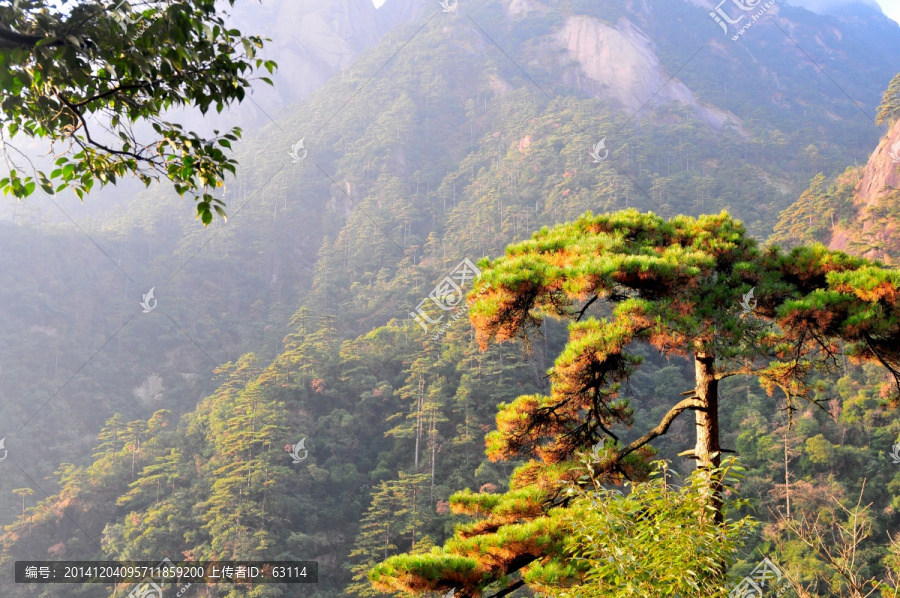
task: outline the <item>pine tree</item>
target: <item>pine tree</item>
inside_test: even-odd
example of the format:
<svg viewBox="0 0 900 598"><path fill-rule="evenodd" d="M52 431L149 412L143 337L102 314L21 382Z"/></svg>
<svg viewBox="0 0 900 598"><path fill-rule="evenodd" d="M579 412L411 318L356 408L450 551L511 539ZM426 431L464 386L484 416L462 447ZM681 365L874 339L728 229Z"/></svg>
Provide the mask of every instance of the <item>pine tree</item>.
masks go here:
<svg viewBox="0 0 900 598"><path fill-rule="evenodd" d="M98 436L99 443L93 455L95 459L103 455L109 455L119 451L123 442L125 427L124 417L117 413L112 417L106 421L103 428Z"/></svg>
<svg viewBox="0 0 900 598"><path fill-rule="evenodd" d="M426 555L398 555L375 567L370 575L377 588L398 591L439 591L457 587L456 596L476 597L485 586L519 571L534 584L576 576L562 547L567 527L554 508L564 503L559 493L585 473L575 459L579 451L594 450L596 475L608 484L647 479L652 440L664 435L679 415L694 412L695 448L686 452L703 472L720 468L719 381L735 376L755 376L767 393L781 392L790 415L801 400L815 400L809 380L813 374L837 372L841 345L850 360L881 363L900 385L900 274L875 263L816 245L783 252L774 247L761 249L728 214L670 219L628 210L598 217L588 213L575 222L540 231L532 239L509 247L504 257L482 264L483 276L471 294L479 297L469 313L481 346L518 337L533 338L547 316L569 321L569 341L552 369L550 395L525 395L500 406L496 430L487 437L488 455L493 461L533 457L513 473L510 491L504 495L460 493L451 497L452 510L481 518L461 528L443 548ZM653 429L626 445L618 435L633 422L633 408L620 392L644 361L633 349L640 343L668 355L693 357L696 385L671 399L674 404ZM708 507L723 524L722 483L709 477Z"/></svg>
<svg viewBox="0 0 900 598"><path fill-rule="evenodd" d="M163 492L170 494L175 492L175 483L181 476L179 469L182 462L182 456L180 450L172 447L167 454L156 458L154 464L145 466L142 471L140 477L131 484L131 491L118 499L118 504L125 505L142 495L155 495L154 501L158 503Z"/></svg>
<svg viewBox="0 0 900 598"><path fill-rule="evenodd" d="M347 586L346 593L350 596L384 596L385 594L374 589L368 579L368 571L375 563L397 553L398 547L414 552L420 543L428 538L420 532L424 524L423 499L427 492L427 485L429 478L428 474L409 475L400 473L399 479L382 482L379 490L373 494L370 505L361 520L360 529L349 557L353 563L348 567L353 573L353 583Z"/></svg>
<svg viewBox="0 0 900 598"><path fill-rule="evenodd" d="M423 457L429 437L430 416L437 407L431 397L433 393L432 388L436 375L435 364L440 361L440 347L438 343L425 341L423 348L409 367L405 385L398 389L399 396L406 402L408 411L391 415L388 422L402 418L406 420L388 431L387 435L403 439L410 437L412 453L409 464L417 474L422 464L429 461Z"/></svg>
<svg viewBox="0 0 900 598"><path fill-rule="evenodd" d="M34 494L34 491L30 488L25 487L25 488L12 489L12 493L21 497L22 511L22 515L24 516L26 509L26 497Z"/></svg>
<svg viewBox="0 0 900 598"><path fill-rule="evenodd" d="M877 111L876 118L876 123L880 125L886 123L892 126L900 116L900 72L890 82L887 90L885 91L882 102Z"/></svg>

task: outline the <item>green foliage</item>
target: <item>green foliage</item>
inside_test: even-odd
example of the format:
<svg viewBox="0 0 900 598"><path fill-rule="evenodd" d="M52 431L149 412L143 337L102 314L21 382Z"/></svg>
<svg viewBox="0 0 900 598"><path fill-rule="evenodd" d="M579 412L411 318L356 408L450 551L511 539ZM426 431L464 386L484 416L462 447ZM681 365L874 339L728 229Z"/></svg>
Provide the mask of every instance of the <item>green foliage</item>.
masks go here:
<svg viewBox="0 0 900 598"><path fill-rule="evenodd" d="M788 248L807 243L828 243L836 227L849 225L854 218L853 198L860 173L858 168L848 168L846 172L837 179L834 185L824 189L825 176L821 174L817 175L795 203L782 212L770 241Z"/></svg>
<svg viewBox="0 0 900 598"><path fill-rule="evenodd" d="M834 448L832 444L825 439L821 434L806 440L806 452L811 463L818 464L829 465L833 465Z"/></svg>
<svg viewBox="0 0 900 598"><path fill-rule="evenodd" d="M641 483L626 483L627 493L602 487L589 491L572 488L572 501L565 518L571 530L566 546L574 560L587 563L587 571L581 584L560 591L547 589L562 598L695 596L724 597L729 592L723 572L734 563L742 544L759 523L748 516L733 518L748 502L733 496L724 503L727 513L724 525L716 522L714 511L709 506L710 482L732 485L739 481L742 469L730 458L719 469L693 471L681 486L672 481L677 477L666 462L655 462L649 481Z"/></svg>
<svg viewBox="0 0 900 598"><path fill-rule="evenodd" d="M368 579L368 570L378 562L397 552L399 545L413 553L418 550L423 540L422 531L425 518L423 498L427 495L428 474L406 475L401 473L399 479L382 482L380 489L374 493L369 507L360 521L360 531L349 555L350 563L348 567L353 573L353 583L347 586L345 592L351 596L382 596L383 594L373 589Z"/></svg>
<svg viewBox="0 0 900 598"><path fill-rule="evenodd" d="M664 435L683 412L696 412L694 456L701 471L718 470L720 454L718 383L733 376L754 376L767 391L782 390L790 410L799 399L814 402L813 378L834 372L836 345L858 361L878 363L900 384L900 354L894 340L900 332L900 275L879 265L816 245L784 253L776 247L760 249L737 220L724 213L714 216L664 218L627 210L595 216L589 212L574 222L540 230L531 239L509 246L504 257L480 262L482 275L469 296L477 298L469 314L481 347L516 337L528 338L540 330L546 316L569 321L569 340L549 372L551 387L549 394L524 394L498 407L497 428L488 435L488 456L494 460L533 457L511 478L511 490L499 500L455 498L454 508L482 516L485 520L458 528L453 539L426 559L391 558L374 569L371 577L378 588L405 591L439 590L458 582L470 596L518 571L531 587L540 587L547 572L558 582L566 578L556 572L577 566L558 548L559 512L553 497L578 475L577 453L593 446L590 476L607 484L646 479L652 441ZM645 360L631 352L640 343L656 349L662 356L693 356L696 386L680 401L670 388L671 406L654 429L627 444L617 436L634 423L634 407L620 393ZM705 509L693 511L701 528L708 515L712 526L724 526L724 478L706 478ZM807 441L807 452L815 465L831 462L835 450L823 437ZM451 567L459 555L476 559L464 576L450 568L435 574L442 564ZM519 542L518 533L524 528L536 528L532 542ZM705 575L690 568L685 582L699 584ZM638 579L633 594L649 591ZM517 500L517 494L531 490L526 501ZM757 290L751 306L749 289Z"/></svg>
<svg viewBox="0 0 900 598"><path fill-rule="evenodd" d="M528 570L549 587L573 581L583 572L564 559L565 530L541 499L572 471L570 465L487 460L483 454L485 436L495 427L496 405L551 394L547 370L566 345L567 327L545 318L528 348L505 343L480 353L463 316L440 339L399 322L462 257L496 256L542 227L628 206L669 216L729 210L743 220L747 237L766 238L780 210L801 193L814 173L834 174L871 146L877 136L846 98L814 69L797 68L790 53L767 54L764 70L752 52L693 52L708 41L704 28L715 29L704 10L677 0L659 0L639 25L655 41L664 71L677 74L702 100L738 114L743 130L710 128L689 107L649 106L627 123L607 105L561 83L559 64L531 53L531 34L553 33L564 16L553 10L506 19L500 4L468 5L473 19L512 56L537 56L525 69L548 97L491 46L462 19L438 19L395 31L278 122L240 145L241 177L221 199L246 202L240 228L225 227L213 237L180 216L181 201L151 189L126 206L88 215L77 223L136 280L158 280L184 265L175 293L160 294L161 310L133 322L76 377L68 379L132 313L117 274L98 265L96 250L75 231L43 219L35 203L18 204L14 223L0 223L3 320L0 324L1 421L19 422L32 415L33 399L66 387L16 442L16 454L37 455L29 475L48 481L46 505L27 499L28 519L16 519L0 538L5 559L29 558L33 550L69 559L225 555L235 551L298 558L320 557L323 567L317 597L339 595L355 573L340 566L365 536L360 526L373 492L402 473L429 475L421 542L408 554L395 556L399 572L415 569L445 591L467 580L491 593L517 574L495 581L487 553L504 564L516 557L505 548L534 550ZM785 435L785 405L745 377L720 381L723 446L736 448L752 467L739 491L769 507L808 508L823 489L853 490L864 473L872 481L875 543L886 546L886 530L900 529L900 479L884 455L899 437L881 370L854 366L848 355L845 379L817 378L810 395L822 405L838 405L838 421L812 409L791 411L797 426ZM619 436L625 443L650 431L671 408L671 397L692 387L693 363L635 342L628 349L632 376L616 390L633 427ZM889 52L861 52L848 41L828 62L833 76L855 76L854 96L871 106L894 70ZM306 143L340 187L306 167L280 171L279 148L327 121L320 135ZM841 218L827 198L796 218L796 244L815 240ZM636 273L678 274L678 258L695 259L686 247L658 257L649 243L628 260ZM673 457L692 442L693 423L680 420L632 465L637 473L655 451ZM141 385L151 363L165 380L165 392L150 404L128 391ZM3 524L21 514L21 500L9 491L30 482L3 475ZM820 434L835 448L831 464L813 463L805 452L806 440ZM567 3L614 23L629 3ZM311 453L303 464L285 466L280 446L306 437ZM591 163L587 150L611 130L608 146L620 169ZM785 255L798 280L816 271L818 252ZM728 305L759 279L709 296L709 305ZM816 306L841 304L839 295L804 302L804 317L817 318ZM164 406L174 413L167 429L150 426L150 413ZM815 48L816 26L795 30L799 45ZM115 413L121 413L94 448L88 439ZM162 312L184 327L155 326ZM417 420L421 422L418 472L414 469ZM248 467L247 477L227 467L231 458ZM3 591L19 598L32 590L12 585ZM210 362L231 362L210 379ZM592 323L578 330L586 339L600 330ZM72 589L99 598L103 587ZM334 120L335 98L350 98ZM415 33L415 51L397 51ZM595 304L587 315L611 317ZM780 88L766 87L776 71ZM201 518L207 503L219 510ZM88 540L102 534L104 549ZM371 562L361 552L352 564ZM774 96L778 109L763 109Z"/></svg>
<svg viewBox="0 0 900 598"><path fill-rule="evenodd" d="M246 36L226 25L227 15L210 0L155 0L138 3L139 13L125 3L112 10L103 2L24 0L0 7L0 106L3 116L0 122L5 138L14 141L17 135L48 140L55 149L54 169L48 174L39 169L27 175L13 157L9 176L0 181L0 189L22 199L34 193L36 182L48 195L70 187L81 199L96 185L114 184L127 174L135 175L145 184L165 176L180 196L188 192L198 197L197 216L205 225L211 223L214 211L224 218L223 201L211 194L223 185L227 173L235 174L236 161L225 154L242 133L239 127L207 139L165 119L165 112L178 107L195 107L205 114L212 106L220 113L227 105L244 100L254 69L274 70L275 63L255 57L264 43L258 36ZM150 124L154 134L136 133L134 126Z"/></svg>
<svg viewBox="0 0 900 598"><path fill-rule="evenodd" d="M876 116L876 123L880 125L886 123L892 126L900 116L900 73L898 73L890 82L888 87L884 94L881 105L878 108Z"/></svg>

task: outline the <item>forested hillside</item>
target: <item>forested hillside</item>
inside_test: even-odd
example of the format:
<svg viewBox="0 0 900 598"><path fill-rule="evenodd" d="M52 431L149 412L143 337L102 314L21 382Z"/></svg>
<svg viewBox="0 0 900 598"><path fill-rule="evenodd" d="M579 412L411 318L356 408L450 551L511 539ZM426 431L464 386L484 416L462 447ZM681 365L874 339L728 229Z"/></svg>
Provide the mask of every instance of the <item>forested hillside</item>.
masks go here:
<svg viewBox="0 0 900 598"><path fill-rule="evenodd" d="M507 246L590 211L596 214L632 208L667 218L728 212L743 223L750 238L789 246L816 241L892 264L898 250L893 226L867 223L894 216L889 200L860 209L854 194L870 154L891 182L898 174L888 155L900 133L874 124L876 110L898 67L900 29L872 11L836 18L777 3L764 23L736 43L722 36L707 7L679 0L538 3L473 0L446 12L437 4L399 3L415 17L391 30L307 98L278 112L236 145L239 173L221 192L229 217L203 228L188 205L161 185L108 201L93 216L80 218L77 203L57 199L75 221L60 218L48 197L31 197L0 224L0 390L0 431L10 458L0 464L0 596L124 597L131 588L14 585L7 577L13 560L307 559L320 561L318 585L256 590L210 586L190 590L206 596L379 596L366 577L370 568L395 553L423 553L447 540L468 517L450 511L449 496L460 491L503 494L519 461L489 460L484 449L501 403L550 390L547 373L567 341L565 325L548 319L537 338L479 348L463 304L432 324L416 309L460 263L501 256ZM771 511L817 512L837 499L854 503L863 489L871 530L858 558L873 575L884 572L890 533L900 529L900 467L889 458L900 431L890 378L881 368L844 359L834 376L818 378L812 402L788 414L782 396L765 392L754 378L729 378L719 386L723 443L749 469L739 487L765 525L746 545L733 572L742 577L767 553L806 583L828 569L801 541L783 533ZM681 393L694 387L693 363L637 345L632 350L646 362L621 391L636 411L625 442L649 431ZM685 475L695 463L677 455L691 446L694 425L680 420L653 447ZM304 438L308 456L297 464L289 452ZM141 307L152 287L155 308Z"/></svg>
<svg viewBox="0 0 900 598"><path fill-rule="evenodd" d="M900 128L897 123L900 112L900 77L894 77L878 110L878 121L888 129L864 166L849 167L845 172L831 179L821 174L812 180L809 188L781 216L775 230L774 240L787 245L813 241L827 244L832 247L879 259L889 264L895 264L898 257L898 186L899 180L897 165L900 161Z"/></svg>

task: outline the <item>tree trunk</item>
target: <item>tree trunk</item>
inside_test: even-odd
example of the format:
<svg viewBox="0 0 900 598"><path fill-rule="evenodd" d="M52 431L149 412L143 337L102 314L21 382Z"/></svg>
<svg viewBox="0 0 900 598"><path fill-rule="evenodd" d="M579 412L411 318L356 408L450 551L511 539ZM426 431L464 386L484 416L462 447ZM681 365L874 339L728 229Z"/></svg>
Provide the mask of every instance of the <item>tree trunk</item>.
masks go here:
<svg viewBox="0 0 900 598"><path fill-rule="evenodd" d="M791 504L790 501L789 472L789 460L788 447L787 430L785 430L784 437L784 456L785 478L786 502L786 516L789 520L791 516L790 511Z"/></svg>
<svg viewBox="0 0 900 598"><path fill-rule="evenodd" d="M719 435L718 408L718 381L715 374L715 357L709 354L696 353L695 360L696 396L703 405L703 408L695 410L696 434L696 443L694 451L698 469L709 469L719 467L721 462ZM716 519L717 523L723 523L722 508L721 487L717 484L713 489L712 503L716 511Z"/></svg>

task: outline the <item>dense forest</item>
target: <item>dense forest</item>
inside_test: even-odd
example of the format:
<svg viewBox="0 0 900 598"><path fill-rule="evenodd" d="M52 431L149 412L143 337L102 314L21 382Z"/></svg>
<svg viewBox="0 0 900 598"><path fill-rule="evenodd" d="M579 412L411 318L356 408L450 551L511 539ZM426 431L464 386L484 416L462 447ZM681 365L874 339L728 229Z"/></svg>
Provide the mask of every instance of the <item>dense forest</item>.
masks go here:
<svg viewBox="0 0 900 598"><path fill-rule="evenodd" d="M693 413L672 421L664 434L617 460L602 461L652 431L679 400L698 388L694 359L684 338L700 338L695 319L707 318L728 360L783 353L797 327L779 311L818 300L840 263L852 274L865 317L883 316L885 343L860 341L861 321L846 317L836 331L814 314L828 340L813 351L801 382L756 371L725 377L717 385L721 457L707 465L728 469L721 502L728 524L711 520L722 576L706 581L725 593L768 557L791 582L785 596L900 596L900 401L895 377L898 307L896 274L900 152L900 27L867 5L843 15L820 15L780 2L770 20L736 43L725 37L705 6L681 0L524 3L471 0L449 10L438 3L408 3L410 15L304 99L275 111L234 145L237 170L217 193L229 217L204 226L187 200L164 185L111 187L83 197L40 194L9 202L0 227L0 436L9 455L0 465L0 597L128 597L131 586L14 584L11 563L18 560L316 560L319 584L172 588L164 595L231 597L455 595L571 596L714 595L706 586L650 585L602 567L617 543L636 537L630 560L659 565L680 582L692 565L675 540L698 524L690 474L698 467ZM618 383L595 388L612 414L578 440L512 440L523 399L556 397L591 325L640 318L615 311L654 292L660 321L685 322L671 338L623 334ZM590 286L579 277L610 266L615 229L650 285ZM610 53L631 71L608 86L590 66ZM641 537L632 526L655 500L667 523ZM566 269L544 301L522 289ZM521 298L521 322L506 325L495 312ZM521 563L518 534L541 544ZM478 573L448 575L456 555ZM561 434L571 432L588 408L577 407ZM549 487L583 493L552 502ZM604 243L590 264L570 262ZM576 469L592 452L597 471ZM802 286L796 265L820 286ZM683 287L703 298L680 303ZM592 305L592 292L616 299Z"/></svg>

